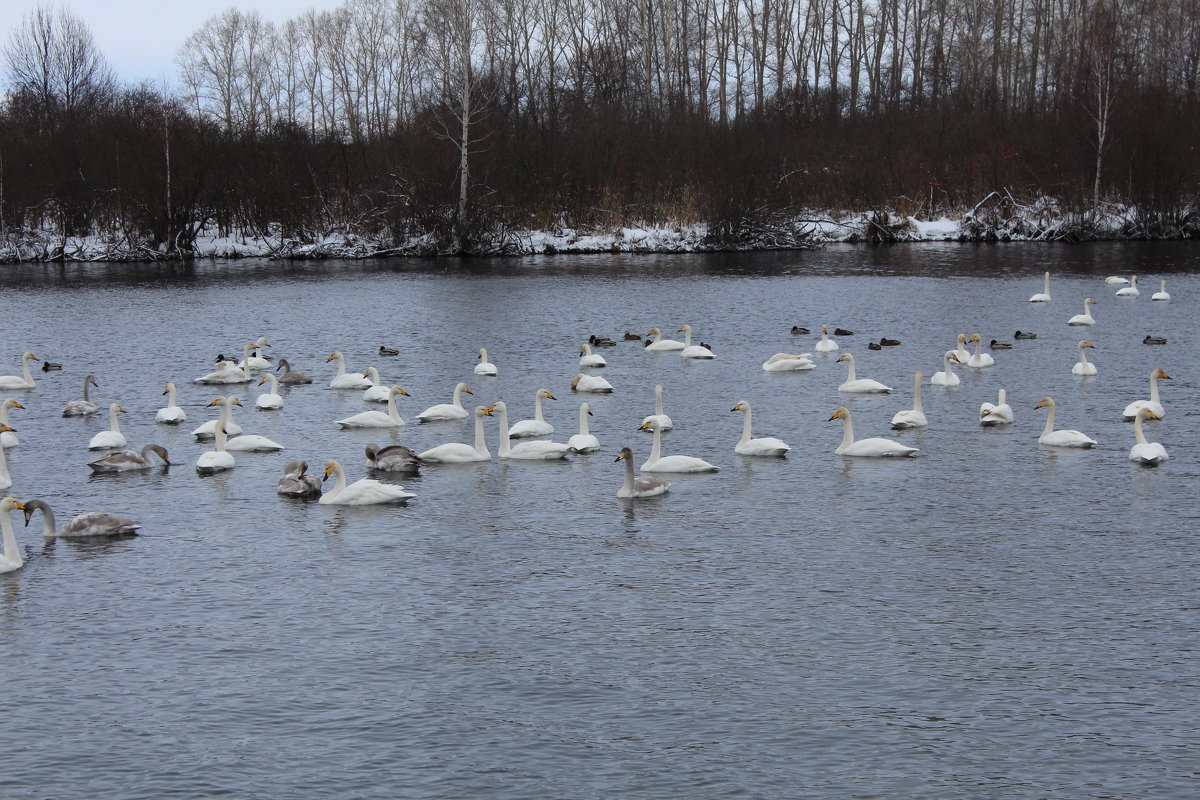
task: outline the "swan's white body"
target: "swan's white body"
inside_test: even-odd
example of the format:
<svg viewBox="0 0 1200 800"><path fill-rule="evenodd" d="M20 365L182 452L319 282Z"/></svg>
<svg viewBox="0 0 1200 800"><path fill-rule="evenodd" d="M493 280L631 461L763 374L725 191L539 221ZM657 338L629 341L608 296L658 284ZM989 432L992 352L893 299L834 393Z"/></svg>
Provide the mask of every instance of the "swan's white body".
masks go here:
<svg viewBox="0 0 1200 800"><path fill-rule="evenodd" d="M221 471L232 469L235 465L235 460L232 454L226 451L225 447L227 439L222 421L217 419L214 429L214 449L201 454L196 463L196 470L199 475L209 475Z"/></svg>
<svg viewBox="0 0 1200 800"><path fill-rule="evenodd" d="M943 360L943 370L939 372L935 372L931 378L931 385L947 387L955 387L959 385L961 381L959 377L953 370L951 364L959 362L954 350L945 352Z"/></svg>
<svg viewBox="0 0 1200 800"><path fill-rule="evenodd" d="M762 364L762 370L769 372L794 371L807 371L815 368L815 363L811 361L811 354L807 353L799 354L791 354L779 352L773 355Z"/></svg>
<svg viewBox="0 0 1200 800"><path fill-rule="evenodd" d="M127 443L127 439L120 431L117 414L126 411L117 403L111 403L109 409L110 430L99 432L92 437L87 448L92 450L124 447Z"/></svg>
<svg viewBox="0 0 1200 800"><path fill-rule="evenodd" d="M924 371L916 370L914 378L914 405L912 409L903 410L896 413L891 420L891 429L898 430L927 426L928 422L922 406L921 389Z"/></svg>
<svg viewBox="0 0 1200 800"><path fill-rule="evenodd" d="M597 437L591 434L589 430L588 417L592 415L589 403L585 402L580 404L579 417L579 432L569 438L567 446L572 452L581 453L591 453L596 451L601 447Z"/></svg>
<svg viewBox="0 0 1200 800"><path fill-rule="evenodd" d="M251 380L248 370L244 370L238 367L236 362L222 361L218 363L218 369L198 378L194 382L202 384L221 385L246 383ZM243 364L249 357L250 351L254 347L254 343L247 343L243 348Z"/></svg>
<svg viewBox="0 0 1200 800"><path fill-rule="evenodd" d="M56 527L54 514L50 506L43 500L33 500L24 504L26 525L36 510L41 510L43 514L43 530L42 534L45 539L63 538L72 539L85 539L131 535L142 527L139 523L129 519L117 517L106 512L87 512L77 515L60 527Z"/></svg>
<svg viewBox="0 0 1200 800"><path fill-rule="evenodd" d="M220 404L221 409L217 420L210 420L195 428L192 433L196 440L201 441L214 438L217 421L223 422L223 429L227 436L241 434L243 429L232 417L232 408L234 404L241 406L240 402L236 396L230 395L228 396L219 396L209 403L209 407Z"/></svg>
<svg viewBox="0 0 1200 800"><path fill-rule="evenodd" d="M735 452L741 455L752 456L783 456L792 448L779 438L767 437L751 438L752 426L752 411L750 405L745 401L739 401L730 411L743 411L743 430L741 438L735 446Z"/></svg>
<svg viewBox="0 0 1200 800"><path fill-rule="evenodd" d="M977 368L981 368L994 365L994 358L988 354L982 352L982 340L980 334L975 333L969 341L975 342L975 351L967 360L967 366Z"/></svg>
<svg viewBox="0 0 1200 800"><path fill-rule="evenodd" d="M1085 325L1090 326L1095 324L1095 320L1091 313L1090 306L1097 302L1091 298L1086 298L1084 302L1084 313L1073 316L1069 319L1067 324L1074 326L1081 326Z"/></svg>
<svg viewBox="0 0 1200 800"><path fill-rule="evenodd" d="M848 375L846 381L839 385L838 391L845 393L887 393L892 391L892 388L872 379L864 378L860 379L856 378L855 362L853 354L847 353L839 357L838 362L844 361L848 362Z"/></svg>
<svg viewBox="0 0 1200 800"><path fill-rule="evenodd" d="M490 409L498 412L500 433L499 440L499 457L503 459L526 460L549 460L565 458L569 452L568 445L561 443L543 440L523 442L513 445L509 439L506 403L497 401Z"/></svg>
<svg viewBox="0 0 1200 800"><path fill-rule="evenodd" d="M26 352L21 356L22 372L22 376L0 376L0 389L8 390L21 389L31 389L35 387L35 383L28 362L31 360L37 361L41 360L31 352Z"/></svg>
<svg viewBox="0 0 1200 800"><path fill-rule="evenodd" d="M1048 407L1048 418L1042 434L1039 438L1039 443L1050 446L1081 448L1090 448L1095 445L1096 441L1077 430L1071 429L1054 430L1054 425L1056 410L1054 400L1047 396L1037 404L1036 408Z"/></svg>
<svg viewBox="0 0 1200 800"><path fill-rule="evenodd" d="M474 411L475 423L475 442L474 446L456 442L446 443L427 450L419 454L419 458L424 462L437 463L463 463L485 461L490 460L491 456L486 444L484 433L483 417L490 415L489 409L479 405Z"/></svg>
<svg viewBox="0 0 1200 800"><path fill-rule="evenodd" d="M163 464L169 466L169 459L167 451L157 444L147 444L142 449L140 453L129 450L114 451L88 464L94 473L104 474L133 471L140 471L150 469L154 464L150 457L152 453L162 458Z"/></svg>
<svg viewBox="0 0 1200 800"><path fill-rule="evenodd" d="M380 374L376 368L372 366L367 368L364 374L369 380L371 385L365 389L363 396L363 400L367 402L387 403L388 399L389 387L382 384Z"/></svg>
<svg viewBox="0 0 1200 800"><path fill-rule="evenodd" d="M1155 442L1148 442L1144 435L1142 423L1144 419L1157 419L1153 412L1148 409L1144 408L1139 410L1134 419L1134 431L1136 443L1129 452L1129 460L1135 461L1148 465L1157 464L1168 460L1167 452L1162 444Z"/></svg>
<svg viewBox="0 0 1200 800"><path fill-rule="evenodd" d="M371 386L371 382L361 374L347 372L344 357L341 351L335 351L328 357L327 362L337 360L337 372L334 378L329 383L330 388L339 389L364 389Z"/></svg>
<svg viewBox="0 0 1200 800"><path fill-rule="evenodd" d="M3 554L0 554L0 573L11 572L19 569L25 564L11 523L10 517L11 511L24 509L24 505L16 499L11 497L4 497L0 502L0 532L2 532L3 546Z"/></svg>
<svg viewBox="0 0 1200 800"><path fill-rule="evenodd" d="M255 407L259 410L276 410L284 408L284 398L278 392L278 380L274 373L268 373L260 378L259 385L269 382L269 390L257 396L255 400Z"/></svg>
<svg viewBox="0 0 1200 800"><path fill-rule="evenodd" d="M1137 288L1137 275L1132 275L1130 281L1130 285L1117 290L1116 296L1121 297L1136 297L1140 296L1140 292Z"/></svg>
<svg viewBox="0 0 1200 800"><path fill-rule="evenodd" d="M1169 375L1163 370L1157 368L1151 371L1150 380L1150 399L1135 401L1127 405L1123 411L1123 417L1126 422L1134 419L1141 408L1146 408L1152 411L1156 419L1162 419L1165 415L1165 410L1160 401L1158 386L1158 378L1170 379Z"/></svg>
<svg viewBox="0 0 1200 800"><path fill-rule="evenodd" d="M654 434L651 452L648 458L641 466L642 471L686 473L718 472L719 468L703 459L680 455L662 456L661 437L661 428L656 424L652 422L641 425L643 429L649 428Z"/></svg>
<svg viewBox="0 0 1200 800"><path fill-rule="evenodd" d="M848 409L841 407L835 411L830 420L841 419L843 424L843 438L841 443L835 450L835 454L843 456L860 457L886 457L909 456L915 454L919 450L885 438L874 437L858 440L854 439L851 415Z"/></svg>
<svg viewBox="0 0 1200 800"><path fill-rule="evenodd" d="M226 450L236 452L270 452L282 450L284 446L262 435L247 434L229 438L226 443Z"/></svg>
<svg viewBox="0 0 1200 800"><path fill-rule="evenodd" d="M19 444L19 439L9 426L8 417L9 408L17 408L24 409L24 406L16 400L11 398L6 398L0 405L0 448L7 448L15 446Z"/></svg>
<svg viewBox="0 0 1200 800"><path fill-rule="evenodd" d="M835 351L839 348L838 343L828 337L828 326L822 326L822 332L820 340L814 346L815 352L825 353Z"/></svg>
<svg viewBox="0 0 1200 800"><path fill-rule="evenodd" d="M1092 348L1096 347L1086 340L1081 340L1078 345L1078 361L1072 366L1072 374L1079 376L1093 376L1097 374L1097 367L1086 359L1086 348Z"/></svg>
<svg viewBox="0 0 1200 800"><path fill-rule="evenodd" d="M1029 298L1029 302L1050 302L1051 298L1049 288L1050 274L1048 271L1044 273L1043 280L1043 291L1033 295Z"/></svg>
<svg viewBox="0 0 1200 800"><path fill-rule="evenodd" d="M1105 283L1108 285L1129 285L1129 280L1123 277L1113 275L1115 276L1109 276L1105 278Z"/></svg>
<svg viewBox="0 0 1200 800"><path fill-rule="evenodd" d="M670 486L669 482L653 476L635 476L632 460L634 456L629 448L623 448L616 460L625 460L624 482L617 492L617 498L632 499L656 496L666 493Z"/></svg>
<svg viewBox="0 0 1200 800"><path fill-rule="evenodd" d="M653 337L651 342L644 347L645 351L656 352L665 352L681 350L685 348L685 343L675 340L661 338L661 330L657 327L653 327L647 334L648 337Z"/></svg>
<svg viewBox="0 0 1200 800"><path fill-rule="evenodd" d="M254 344L252 352L236 365L246 371L268 369L272 366L269 360L261 355L261 347L271 347L265 338L260 337Z"/></svg>
<svg viewBox="0 0 1200 800"><path fill-rule="evenodd" d="M89 416L98 412L99 408L90 400L89 390L89 386L98 386L93 375L87 375L84 380L83 389L83 399L70 401L65 404L61 413L63 417Z"/></svg>
<svg viewBox="0 0 1200 800"><path fill-rule="evenodd" d="M322 504L343 505L357 505L396 504L405 503L415 495L407 491L400 485L380 482L379 480L363 478L347 486L344 470L337 460L331 460L326 463L325 477L336 474L335 486L322 494L318 502Z"/></svg>
<svg viewBox="0 0 1200 800"><path fill-rule="evenodd" d="M488 361L488 355L486 349L480 347L479 356L480 362L473 369L474 374L482 376L496 376L498 373L497 367L492 363Z"/></svg>
<svg viewBox="0 0 1200 800"><path fill-rule="evenodd" d="M652 423L658 426L659 430L666 431L673 429L673 423L668 415L664 414L663 403L663 392L661 384L656 384L655 389L655 413L644 418L642 422L642 430L652 430L647 426Z"/></svg>
<svg viewBox="0 0 1200 800"><path fill-rule="evenodd" d="M998 394L998 402L994 404L987 402L982 403L980 407L980 425L985 426L1012 424L1014 420L1012 409L1006 401L1006 389L1000 388Z"/></svg>
<svg viewBox="0 0 1200 800"><path fill-rule="evenodd" d="M593 353L589 344L585 344L581 345L579 363L580 367L589 367L602 368L607 366L607 362L601 355Z"/></svg>
<svg viewBox="0 0 1200 800"><path fill-rule="evenodd" d="M543 389L539 389L535 394L535 414L533 419L523 420L514 423L508 431L509 438L525 438L549 435L555 431L554 426L544 420L543 415L542 402L543 398L556 399L551 393Z"/></svg>
<svg viewBox="0 0 1200 800"><path fill-rule="evenodd" d="M8 467L4 448L0 448L0 490L6 489L10 488L13 484ZM0 426L1 427L8 427L6 426Z"/></svg>
<svg viewBox="0 0 1200 800"><path fill-rule="evenodd" d="M571 384L572 390L580 392L599 393L611 393L614 387L605 378L598 376L592 376L579 373L572 379Z"/></svg>
<svg viewBox="0 0 1200 800"><path fill-rule="evenodd" d="M163 394L168 395L167 405L156 412L155 421L159 423L175 425L183 422L187 420L186 412L176 402L176 385L172 382L168 382L165 387Z"/></svg>
<svg viewBox="0 0 1200 800"><path fill-rule="evenodd" d="M1165 288L1165 279L1160 280L1160 290L1152 294L1151 301L1168 301L1171 299L1170 295Z"/></svg>
<svg viewBox="0 0 1200 800"><path fill-rule="evenodd" d="M713 359L714 355L710 349L701 345L691 345L691 338L692 330L690 324L685 324L679 328L679 332L685 332L684 348L680 352L680 356L684 358L699 359Z"/></svg>
<svg viewBox="0 0 1200 800"><path fill-rule="evenodd" d="M964 348L967 340L965 334L959 334L956 341L956 345L952 351L960 364L966 364L970 357L970 353Z"/></svg>
<svg viewBox="0 0 1200 800"><path fill-rule="evenodd" d="M365 411L337 421L338 425L343 429L356 428L397 428L405 425L404 421L398 414L395 397L398 393L408 396L407 392L397 385L389 388L388 409L386 413L375 410Z"/></svg>
<svg viewBox="0 0 1200 800"><path fill-rule="evenodd" d="M454 389L452 402L434 405L419 414L416 418L421 422L427 422L449 420L464 419L471 415L462 405L461 393L474 394L465 382L459 382Z"/></svg>

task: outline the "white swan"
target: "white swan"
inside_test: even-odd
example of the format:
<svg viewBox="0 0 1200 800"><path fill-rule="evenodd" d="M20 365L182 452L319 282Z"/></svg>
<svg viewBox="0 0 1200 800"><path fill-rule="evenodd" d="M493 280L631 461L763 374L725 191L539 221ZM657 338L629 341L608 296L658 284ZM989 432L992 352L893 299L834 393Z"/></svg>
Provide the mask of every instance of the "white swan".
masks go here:
<svg viewBox="0 0 1200 800"><path fill-rule="evenodd" d="M679 327L679 331L685 333L684 349L680 352L680 357L695 359L713 359L714 355L708 347L701 345L692 345L691 342L692 329L689 323Z"/></svg>
<svg viewBox="0 0 1200 800"><path fill-rule="evenodd" d="M671 485L668 481L652 476L635 476L633 464L633 454L631 449L627 447L620 451L615 461L625 460L624 482L617 492L617 498L632 499L656 496L666 493Z"/></svg>
<svg viewBox="0 0 1200 800"><path fill-rule="evenodd" d="M1166 291L1165 286L1166 281L1164 279L1160 281L1160 290L1152 294L1151 301L1168 301L1171 299L1170 294Z"/></svg>
<svg viewBox="0 0 1200 800"><path fill-rule="evenodd" d="M985 426L1012 424L1014 420L1012 409L1006 402L1006 390L1002 388L998 390L998 402L994 404L987 402L982 403L980 407L980 425Z"/></svg>
<svg viewBox="0 0 1200 800"><path fill-rule="evenodd" d="M336 474L335 486L322 494L318 502L322 504L345 505L403 504L416 495L397 484L386 484L374 479L361 479L347 486L344 470L337 460L328 460L326 464L324 476L327 480L330 474Z"/></svg>
<svg viewBox="0 0 1200 800"><path fill-rule="evenodd" d="M329 383L330 388L339 389L364 389L370 386L371 382L363 375L355 373L347 373L343 354L339 351L335 350L327 359L326 363L337 360L337 372L334 378Z"/></svg>
<svg viewBox="0 0 1200 800"><path fill-rule="evenodd" d="M641 429L648 429L652 431L654 436L651 452L648 458L641 466L641 471L687 473L715 472L720 471L718 467L702 459L688 456L676 455L663 457L661 453L661 428L654 421L642 424Z"/></svg>
<svg viewBox="0 0 1200 800"><path fill-rule="evenodd" d="M245 434L227 439L225 450L235 452L272 452L285 449L283 445L262 435Z"/></svg>
<svg viewBox="0 0 1200 800"><path fill-rule="evenodd" d="M510 443L506 404L502 401L494 404L490 407L491 411L498 412L499 422L499 458L504 459L529 460L548 460L565 458L569 452L567 444L543 440L521 442L514 445Z"/></svg>
<svg viewBox="0 0 1200 800"><path fill-rule="evenodd" d="M1072 374L1079 376L1092 376L1097 375L1097 367L1086 359L1086 348L1094 348L1095 346L1086 340L1081 340L1078 344L1078 361L1072 366Z"/></svg>
<svg viewBox="0 0 1200 800"><path fill-rule="evenodd" d="M914 404L912 409L903 410L896 413L891 420L891 429L898 430L927 426L927 419L922 406L921 389L924 373L920 370L916 370L914 378Z"/></svg>
<svg viewBox="0 0 1200 800"><path fill-rule="evenodd" d="M473 369L474 374L482 376L496 376L498 373L497 367L492 363L488 361L488 355L485 348L480 348L479 353L479 362Z"/></svg>
<svg viewBox="0 0 1200 800"><path fill-rule="evenodd" d="M589 432L588 418L592 413L589 403L584 402L580 404L579 417L579 432L568 439L567 446L572 452L581 453L589 453L597 451L601 446L597 438Z"/></svg>
<svg viewBox="0 0 1200 800"><path fill-rule="evenodd" d="M743 411L743 431L740 439L735 446L735 452L741 455L752 456L783 456L792 448L779 438L769 437L751 438L752 424L752 410L747 401L739 401L730 411Z"/></svg>
<svg viewBox="0 0 1200 800"><path fill-rule="evenodd" d="M127 443L127 439L120 431L117 413L125 413L125 409L117 403L111 403L109 409L110 429L99 432L93 436L89 442L88 449L92 450L124 447Z"/></svg>
<svg viewBox="0 0 1200 800"><path fill-rule="evenodd" d="M643 427L640 429L649 431L652 428L646 427L648 423L655 423L663 431L667 431L673 429L673 423L668 415L664 414L663 403L663 390L661 384L656 384L655 389L655 413L644 418L642 422Z"/></svg>
<svg viewBox="0 0 1200 800"><path fill-rule="evenodd" d="M982 340L980 334L976 333L967 341L976 343L975 351L967 360L967 366L977 368L981 368L994 365L994 358L988 354L982 352Z"/></svg>
<svg viewBox="0 0 1200 800"><path fill-rule="evenodd" d="M1054 424L1056 412L1055 404L1052 398L1047 395L1034 408L1048 408L1048 416L1045 428L1038 441L1042 444L1059 447L1090 448L1097 442L1077 430L1071 429L1054 430Z"/></svg>
<svg viewBox="0 0 1200 800"><path fill-rule="evenodd" d="M1171 376L1161 369L1157 368L1150 373L1150 399L1135 401L1127 405L1123 411L1123 419L1128 422L1135 418L1139 409L1148 407L1155 415L1155 419L1162 419L1165 415L1165 410L1160 401L1157 379L1171 379Z"/></svg>
<svg viewBox="0 0 1200 800"><path fill-rule="evenodd" d="M965 344L967 340L965 334L958 334L955 347L952 351L955 355L959 363L966 364L970 358L970 354L965 348Z"/></svg>
<svg viewBox="0 0 1200 800"><path fill-rule="evenodd" d="M218 369L195 379L195 383L211 385L225 385L246 383L251 380L248 370L240 369L235 362L221 361L218 365ZM243 347L243 363L247 360L255 344L247 342Z"/></svg>
<svg viewBox="0 0 1200 800"><path fill-rule="evenodd" d="M419 422L426 422L461 419L467 418L469 414L462 404L461 393L474 394L465 382L458 382L455 387L451 403L437 404L421 412L417 417Z"/></svg>
<svg viewBox="0 0 1200 800"><path fill-rule="evenodd" d="M43 515L43 537L47 539L62 538L77 539L134 535L143 526L130 519L117 517L106 512L85 512L74 517L60 528L56 527L54 514L50 506L43 500L34 500L24 503L24 514L27 525L35 511L41 510Z"/></svg>
<svg viewBox="0 0 1200 800"><path fill-rule="evenodd" d="M838 419L842 420L843 426L843 438L841 443L835 450L835 454L844 456L861 457L883 457L910 456L918 452L917 448L909 447L889 439L878 437L872 437L855 441L854 436L850 411L844 407L839 407L828 420L832 421Z"/></svg>
<svg viewBox="0 0 1200 800"><path fill-rule="evenodd" d="M1067 324L1072 326L1091 325L1095 325L1095 320L1091 313L1090 306L1096 304L1095 300L1091 298L1086 298L1084 302L1084 313L1073 316L1069 319Z"/></svg>
<svg viewBox="0 0 1200 800"><path fill-rule="evenodd" d="M607 362L601 355L593 353L589 344L581 344L579 364L582 367L589 367L602 368L607 366Z"/></svg>
<svg viewBox="0 0 1200 800"><path fill-rule="evenodd" d="M265 338L261 337L253 344L252 352L248 355L244 357L242 361L236 365L246 371L268 369L272 366L269 359L261 356L261 347L271 347L270 343Z"/></svg>
<svg viewBox="0 0 1200 800"><path fill-rule="evenodd" d="M29 367L29 360L40 361L32 352L26 352L21 356L22 370L22 376L0 376L0 389L8 390L19 389L31 389L35 387L35 383Z"/></svg>
<svg viewBox="0 0 1200 800"><path fill-rule="evenodd" d="M1115 294L1118 297L1140 297L1140 292L1137 288L1138 275L1132 275L1130 279L1130 285L1117 290Z"/></svg>
<svg viewBox="0 0 1200 800"><path fill-rule="evenodd" d="M539 389L535 394L535 414L533 419L523 420L514 423L508 431L510 438L525 438L549 435L555 431L554 426L544 420L543 415L542 402L543 398L550 399L556 399L550 392L544 389Z"/></svg>
<svg viewBox="0 0 1200 800"><path fill-rule="evenodd" d="M814 346L815 352L825 353L834 351L839 349L838 343L828 337L828 326L823 324L821 338Z"/></svg>
<svg viewBox="0 0 1200 800"><path fill-rule="evenodd" d="M644 350L652 352L665 352L683 350L686 345L682 342L675 340L661 338L661 332L658 327L654 327L647 333L647 337L653 337L651 341L644 346Z"/></svg>
<svg viewBox="0 0 1200 800"><path fill-rule="evenodd" d="M302 499L314 499L320 496L322 488L321 481L317 476L307 473L308 465L306 461L292 461L285 468L285 475L279 480L276 493L284 496Z"/></svg>
<svg viewBox="0 0 1200 800"><path fill-rule="evenodd" d="M395 428L405 425L404 420L399 416L396 405L396 394L411 396L407 392L397 385L393 385L389 390L387 413L374 410L365 411L337 421L338 425L343 429L360 428Z"/></svg>
<svg viewBox="0 0 1200 800"><path fill-rule="evenodd" d="M961 380L951 367L951 363L959 363L959 358L955 355L955 351L946 351L943 360L943 370L939 372L935 372L931 378L931 385L950 387L955 387L959 385Z"/></svg>
<svg viewBox="0 0 1200 800"><path fill-rule="evenodd" d="M796 371L807 371L815 368L815 363L811 361L811 354L807 353L799 354L791 354L779 352L773 355L762 364L762 370L769 372Z"/></svg>
<svg viewBox="0 0 1200 800"><path fill-rule="evenodd" d="M236 396L230 395L228 396L219 396L209 403L207 407L220 405L221 409L218 419L205 422L193 430L192 434L196 440L201 441L214 438L217 421L221 421L225 432L227 436L241 434L243 429L232 417L232 409L233 405L242 406L240 401Z"/></svg>
<svg viewBox="0 0 1200 800"><path fill-rule="evenodd" d="M160 457L165 467L170 465L168 454L165 448L156 444L146 444L139 453L128 450L123 450L111 452L99 459L88 463L94 474L108 474L122 472L147 470L153 466L153 462L150 457L152 453Z"/></svg>
<svg viewBox="0 0 1200 800"><path fill-rule="evenodd" d="M9 409L13 408L24 409L23 405L13 398L7 398L0 405L0 427L0 444L0 448L6 448L15 446L19 444L19 439L9 426L8 415Z"/></svg>
<svg viewBox="0 0 1200 800"><path fill-rule="evenodd" d="M1129 280L1120 276L1113 275L1105 278L1105 283L1108 285L1129 285Z"/></svg>
<svg viewBox="0 0 1200 800"><path fill-rule="evenodd" d="M363 391L363 400L366 402L373 402L386 403L388 399L389 388L381 383L380 373L375 367L371 366L363 374L369 381L371 385Z"/></svg>
<svg viewBox="0 0 1200 800"><path fill-rule="evenodd" d="M1028 302L1050 302L1051 298L1049 288L1050 278L1050 274L1048 271L1044 273L1043 280L1043 291L1035 294L1030 297Z"/></svg>
<svg viewBox="0 0 1200 800"><path fill-rule="evenodd" d="M855 363L854 356L848 352L839 357L837 362L848 361L848 375L846 381L839 385L838 391L845 393L885 393L892 392L891 388L875 380L866 378L856 379Z"/></svg>
<svg viewBox="0 0 1200 800"><path fill-rule="evenodd" d="M220 471L229 470L235 467L235 460L232 454L226 451L225 447L227 438L222 420L218 419L214 426L214 450L203 452L196 463L196 471L201 476L213 474Z"/></svg>
<svg viewBox="0 0 1200 800"><path fill-rule="evenodd" d="M419 454L419 458L424 462L435 463L462 463L484 461L490 460L491 456L486 444L484 432L483 416L490 416L490 409L483 406L477 406L474 412L475 422L474 446L456 442L446 443L427 450Z"/></svg>
<svg viewBox="0 0 1200 800"><path fill-rule="evenodd" d="M0 502L0 530L3 540L3 554L0 554L0 573L10 572L21 568L24 562L10 519L10 513L15 510L22 510L26 507L19 501L12 497L4 497Z"/></svg>
<svg viewBox="0 0 1200 800"><path fill-rule="evenodd" d="M90 400L89 391L89 386L99 387L93 375L88 375L84 377L83 390L83 399L70 401L64 405L61 414L64 417L89 416L98 412L99 408Z"/></svg>
<svg viewBox="0 0 1200 800"><path fill-rule="evenodd" d="M7 489L11 487L13 483L9 472L4 448L0 447L0 490ZM0 432L10 432L14 429L4 424L0 423Z"/></svg>
<svg viewBox="0 0 1200 800"><path fill-rule="evenodd" d="M572 378L571 385L572 391L596 393L612 393L613 387L605 378L598 376L592 376L579 373Z"/></svg>
<svg viewBox="0 0 1200 800"><path fill-rule="evenodd" d="M364 451L371 469L386 472L400 472L412 474L417 474L422 463L421 459L409 447L397 444L380 447L373 442L365 446Z"/></svg>
<svg viewBox="0 0 1200 800"><path fill-rule="evenodd" d="M259 410L276 410L284 408L284 399L278 392L278 380L272 371L264 375L260 379L258 386L268 382L270 385L268 391L258 395L255 400L255 407Z"/></svg>
<svg viewBox="0 0 1200 800"><path fill-rule="evenodd" d="M1148 465L1154 465L1168 460L1168 455L1163 444L1156 442L1148 442L1144 435L1142 423L1144 419L1157 419L1156 415L1149 408L1141 408L1137 413L1134 419L1134 431L1136 443L1129 452L1129 460L1136 461Z"/></svg>
<svg viewBox="0 0 1200 800"><path fill-rule="evenodd" d="M186 412L176 404L176 385L172 382L168 382L165 386L163 394L168 396L167 405L156 412L155 421L159 423L175 425L183 422L187 420Z"/></svg>

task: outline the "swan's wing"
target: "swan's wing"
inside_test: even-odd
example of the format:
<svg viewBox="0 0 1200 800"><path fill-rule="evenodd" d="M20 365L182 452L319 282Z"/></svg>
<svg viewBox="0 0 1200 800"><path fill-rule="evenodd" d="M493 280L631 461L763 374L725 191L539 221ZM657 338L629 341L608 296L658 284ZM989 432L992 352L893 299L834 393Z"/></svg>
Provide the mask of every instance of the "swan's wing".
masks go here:
<svg viewBox="0 0 1200 800"><path fill-rule="evenodd" d="M139 523L129 519L117 517L106 512L88 512L76 516L59 529L58 535L62 537L76 538L125 535L134 533L142 527Z"/></svg>

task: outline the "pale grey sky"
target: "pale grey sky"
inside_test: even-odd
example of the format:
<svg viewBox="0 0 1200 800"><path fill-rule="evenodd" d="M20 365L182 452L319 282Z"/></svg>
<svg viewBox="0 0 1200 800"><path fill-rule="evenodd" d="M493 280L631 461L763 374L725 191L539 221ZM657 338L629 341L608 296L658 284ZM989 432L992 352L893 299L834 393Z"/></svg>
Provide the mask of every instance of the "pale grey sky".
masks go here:
<svg viewBox="0 0 1200 800"><path fill-rule="evenodd" d="M25 15L40 5L63 5L91 27L99 48L113 66L122 81L131 83L143 80L177 82L173 58L185 39L209 18L235 6L244 11L256 10L265 18L278 23L298 15L308 8L329 9L342 5L343 0L250 0L241 3L228 0L79 0L37 3L31 0L3 0L0 4L0 41L7 43L12 32Z"/></svg>

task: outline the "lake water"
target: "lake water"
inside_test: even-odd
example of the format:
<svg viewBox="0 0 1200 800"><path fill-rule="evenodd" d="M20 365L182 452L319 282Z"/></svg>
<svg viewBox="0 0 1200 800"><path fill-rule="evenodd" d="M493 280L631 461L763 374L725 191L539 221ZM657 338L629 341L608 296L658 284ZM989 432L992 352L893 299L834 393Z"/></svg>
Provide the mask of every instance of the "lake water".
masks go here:
<svg viewBox="0 0 1200 800"><path fill-rule="evenodd" d="M42 544L40 515L17 533L28 564L0 578L0 666L4 682L0 796L28 798L1040 798L1195 798L1200 749L1197 538L1200 435L1199 247L1183 244L973 246L940 244L745 255L599 256L511 260L6 266L1 373L15 374L23 350L65 365L15 396L28 408L9 414L22 443L7 452L16 498L47 498L63 521L80 511L107 510L140 520L142 536L117 542ZM366 474L363 445L397 440L418 449L472 438L471 422L415 425L420 409L445 401L459 379L476 391L469 404L507 400L512 422L530 416L537 388L556 394L545 410L561 442L575 430L580 399L591 401L601 452L547 465L498 461L495 420L487 420L491 463L428 467L404 484L418 496L406 507L339 508L281 499L274 488L287 461L341 459L352 481ZM245 387L237 421L288 446L281 454L238 454L233 472L201 479L192 466L204 448L189 436L221 389L190 382L258 335L318 382L288 391L282 412L257 412ZM120 401L130 444L163 443L176 466L142 474L89 478L87 442L108 420L59 417L91 372L98 404ZM621 446L646 456L651 438L637 430L660 382L676 429L664 437L664 451L708 458L719 474L675 477L665 497L620 502ZM592 332L613 337L689 323L717 353L713 363L691 363L623 341L603 351L613 395L572 396L579 344ZM950 390L924 385L927 431L890 433L890 416L911 406L914 369L932 374L959 332L1009 340L1016 329L1038 332ZM358 393L328 389L333 349L412 393L398 404L409 425L394 434L341 432L332 421L365 408ZM847 373L834 352L809 373L765 374L759 365L775 351L810 352L817 336L791 336L790 327L851 328L840 349L857 357L859 374L894 386L893 395L851 398L836 391ZM1134 432L1120 417L1125 403L1146 397L1151 369L1162 366L1165 419L1145 425L1172 460L1149 470L1126 460ZM834 456L842 428L828 417L842 404L853 410L857 436L888 435L922 450L914 460L856 460ZM736 457L741 399L754 407L755 434L783 437L794 448L784 460ZM1043 394L1058 401L1058 426L1081 429L1100 443L1077 453L1039 446ZM175 380L190 421L176 430L153 422L165 381ZM1005 387L1017 421L1005 430L980 429L977 408ZM1103 275L1140 273L1142 298L1118 301ZM1095 378L1070 374L1081 337L1094 343ZM1097 298L1094 329L1068 328L1086 296ZM472 376L477 349L486 346L499 377ZM1051 270L1051 304L1026 303ZM884 335L904 344L872 353L865 344ZM1148 299L1166 277L1170 304ZM1167 347L1143 346L1146 333L1168 337Z"/></svg>

